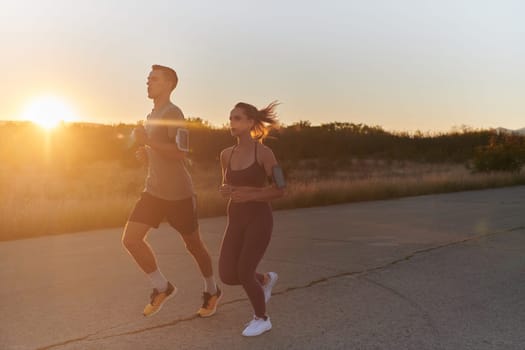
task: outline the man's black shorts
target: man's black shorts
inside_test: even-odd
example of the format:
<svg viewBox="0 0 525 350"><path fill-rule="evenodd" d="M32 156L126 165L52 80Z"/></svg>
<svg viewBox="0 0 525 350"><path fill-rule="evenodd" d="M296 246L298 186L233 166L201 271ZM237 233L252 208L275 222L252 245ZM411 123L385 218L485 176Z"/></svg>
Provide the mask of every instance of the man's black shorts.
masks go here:
<svg viewBox="0 0 525 350"><path fill-rule="evenodd" d="M181 234L185 235L195 232L198 227L198 222L195 196L180 200L166 200L158 198L144 191L140 197L130 215L128 221L146 224L157 229L160 223L166 218L169 224Z"/></svg>

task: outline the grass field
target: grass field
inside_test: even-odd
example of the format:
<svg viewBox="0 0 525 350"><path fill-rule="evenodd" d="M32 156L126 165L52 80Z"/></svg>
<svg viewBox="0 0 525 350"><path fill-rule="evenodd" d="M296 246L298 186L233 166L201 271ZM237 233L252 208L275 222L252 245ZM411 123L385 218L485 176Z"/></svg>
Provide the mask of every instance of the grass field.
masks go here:
<svg viewBox="0 0 525 350"><path fill-rule="evenodd" d="M145 175L145 168L125 168L116 163L99 163L66 171L34 169L0 169L0 240L7 240L109 227L123 226L130 211L142 188ZM472 174L461 164L436 164L374 160L354 160L345 161L311 160L284 164L289 184L287 196L273 203L274 209L294 208L390 198L525 184L525 173L515 173ZM219 164L193 164L192 173L199 202L199 212L201 217L225 215L226 201L216 192L221 180Z"/></svg>

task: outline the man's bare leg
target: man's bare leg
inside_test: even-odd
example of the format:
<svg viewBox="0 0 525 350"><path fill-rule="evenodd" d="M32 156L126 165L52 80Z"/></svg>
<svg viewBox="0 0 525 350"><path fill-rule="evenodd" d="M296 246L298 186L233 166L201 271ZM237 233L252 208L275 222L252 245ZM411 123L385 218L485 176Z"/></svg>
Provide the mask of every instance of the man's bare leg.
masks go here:
<svg viewBox="0 0 525 350"><path fill-rule="evenodd" d="M222 292L216 284L213 274L211 258L207 249L200 236L199 230L198 229L191 234L181 235L186 245L187 249L194 258L197 263L202 274L205 286L203 296L203 304L197 312L200 317L209 317L215 314L219 302L222 297Z"/></svg>
<svg viewBox="0 0 525 350"><path fill-rule="evenodd" d="M122 238L122 242L124 246L142 270L147 274L154 272L158 269L157 262L151 247L145 240L145 238L150 229L150 226L142 223L132 222L127 222Z"/></svg>
<svg viewBox="0 0 525 350"><path fill-rule="evenodd" d="M134 222L127 222L122 239L122 241L124 246L139 266L148 276L154 288L160 291L166 290L168 284L167 280L158 268L157 262L151 246L145 240L146 236L150 229L150 226L146 224Z"/></svg>
<svg viewBox="0 0 525 350"><path fill-rule="evenodd" d="M151 246L145 240L147 234L150 228L148 225L134 222L127 222L122 238L122 242L124 246L139 266L147 275L150 280L154 290L152 294L150 303L145 307L143 312L144 316L152 316L160 310L165 301L175 295L177 290L165 277L158 268L157 262Z"/></svg>
<svg viewBox="0 0 525 350"><path fill-rule="evenodd" d="M211 258L207 248L202 240L200 235L198 227L192 234L181 235L185 243L187 249L193 257L198 265L202 275L205 279L213 277L213 273L212 264ZM214 293L215 286L208 286Z"/></svg>

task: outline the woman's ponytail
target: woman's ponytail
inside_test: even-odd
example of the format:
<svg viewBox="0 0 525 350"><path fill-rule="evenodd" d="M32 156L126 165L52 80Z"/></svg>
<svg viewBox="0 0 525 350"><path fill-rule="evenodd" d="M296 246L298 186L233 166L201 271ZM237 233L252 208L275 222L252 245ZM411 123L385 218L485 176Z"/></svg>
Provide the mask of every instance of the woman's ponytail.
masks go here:
<svg viewBox="0 0 525 350"><path fill-rule="evenodd" d="M269 105L259 111L255 106L245 103L241 102L236 104L235 108L241 108L249 119L253 119L255 122L251 132L252 137L257 140L262 141L268 134L271 128L277 128L279 124L277 116L275 109L279 103L278 101L272 101Z"/></svg>

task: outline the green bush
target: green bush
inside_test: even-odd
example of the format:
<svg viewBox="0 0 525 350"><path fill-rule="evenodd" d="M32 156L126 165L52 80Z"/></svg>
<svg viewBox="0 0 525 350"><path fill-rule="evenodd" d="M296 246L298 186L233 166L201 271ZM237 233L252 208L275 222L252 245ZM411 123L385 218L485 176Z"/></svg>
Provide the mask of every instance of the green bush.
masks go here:
<svg viewBox="0 0 525 350"><path fill-rule="evenodd" d="M525 142L523 141L523 137L512 135L498 135L491 138L489 145L478 147L474 155L471 165L471 169L475 172L491 172L496 171L519 172L525 163Z"/></svg>

